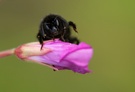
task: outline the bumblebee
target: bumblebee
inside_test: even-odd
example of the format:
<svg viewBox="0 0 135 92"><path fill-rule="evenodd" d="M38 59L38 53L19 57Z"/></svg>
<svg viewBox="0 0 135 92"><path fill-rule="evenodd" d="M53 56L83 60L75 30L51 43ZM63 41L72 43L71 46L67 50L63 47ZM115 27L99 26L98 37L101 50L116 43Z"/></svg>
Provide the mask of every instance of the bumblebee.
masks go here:
<svg viewBox="0 0 135 92"><path fill-rule="evenodd" d="M76 27L75 23L74 23L71 21L67 22L65 19L58 15L53 14L49 14L51 15L48 15L44 18L43 19L40 24L38 33L37 34L37 38L41 45L41 50L43 46L43 41L49 40L53 39L54 40L57 38L61 40L61 41L68 42L72 43L79 44L79 42L80 42L78 38L76 37L71 36L71 31L70 27L72 27L74 31L78 33L76 29Z"/></svg>

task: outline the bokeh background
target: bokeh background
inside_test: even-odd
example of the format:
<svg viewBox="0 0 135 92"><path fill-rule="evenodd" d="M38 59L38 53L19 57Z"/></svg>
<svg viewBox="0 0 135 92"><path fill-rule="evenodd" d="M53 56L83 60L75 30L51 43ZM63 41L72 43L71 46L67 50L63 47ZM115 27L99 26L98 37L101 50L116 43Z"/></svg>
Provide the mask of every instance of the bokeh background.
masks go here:
<svg viewBox="0 0 135 92"><path fill-rule="evenodd" d="M59 14L69 21L70 20L74 21L77 25L78 30L80 34L73 34L76 36L82 41L86 42L89 44L91 44L94 49L94 55L89 65L89 68L94 71L90 74L81 75L83 74L74 73L71 71L62 71L54 72L50 69L46 67L33 63L28 63L18 59L14 56L5 57L0 59L0 92L135 92L135 0L73 0L72 1L66 0L6 0L0 0L0 50L9 49L28 42L37 41L36 37L35 37L38 30L39 24L42 18L47 15L51 13Z"/></svg>

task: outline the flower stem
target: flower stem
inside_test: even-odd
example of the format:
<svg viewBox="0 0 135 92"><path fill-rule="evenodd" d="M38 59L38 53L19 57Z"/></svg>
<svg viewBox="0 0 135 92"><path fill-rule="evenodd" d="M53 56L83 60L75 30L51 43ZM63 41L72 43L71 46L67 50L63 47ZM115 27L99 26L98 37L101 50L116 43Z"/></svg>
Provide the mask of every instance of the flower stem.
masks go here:
<svg viewBox="0 0 135 92"><path fill-rule="evenodd" d="M14 54L14 50L16 49L12 49L8 50L2 51L0 53L0 58L1 58Z"/></svg>

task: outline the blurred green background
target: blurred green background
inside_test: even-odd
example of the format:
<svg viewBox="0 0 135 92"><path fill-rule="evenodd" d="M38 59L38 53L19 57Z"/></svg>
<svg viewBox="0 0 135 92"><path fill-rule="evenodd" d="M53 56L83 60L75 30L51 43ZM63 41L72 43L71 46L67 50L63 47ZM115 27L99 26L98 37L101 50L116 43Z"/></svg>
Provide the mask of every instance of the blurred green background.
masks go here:
<svg viewBox="0 0 135 92"><path fill-rule="evenodd" d="M82 41L86 42L89 44L91 44L94 49L94 55L89 65L89 68L94 71L90 74L83 75L69 71L62 71L54 72L50 69L46 67L33 63L28 63L18 59L14 56L10 56L5 58L0 59L0 92L62 92L135 92L135 0L81 0L83 1L75 0L70 1L68 0L7 0L0 0L0 50L9 49L28 42L37 41L36 36L38 29L40 21L45 15L52 13L58 14L62 16L69 21L70 20L74 21L77 25L78 30L80 34L73 34L76 36Z"/></svg>

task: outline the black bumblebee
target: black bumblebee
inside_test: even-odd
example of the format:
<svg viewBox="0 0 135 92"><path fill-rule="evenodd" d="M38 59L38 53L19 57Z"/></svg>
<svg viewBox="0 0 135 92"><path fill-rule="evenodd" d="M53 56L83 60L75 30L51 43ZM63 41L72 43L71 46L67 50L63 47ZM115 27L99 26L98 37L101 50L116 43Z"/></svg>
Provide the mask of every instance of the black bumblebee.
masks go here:
<svg viewBox="0 0 135 92"><path fill-rule="evenodd" d="M77 32L76 27L76 25L71 21L67 22L65 19L58 15L52 14L51 14L47 16L41 21L38 34L37 33L37 38L39 41L41 45L41 50L43 46L43 41L54 39L53 40L56 38L58 38L62 41L68 42L72 43L79 44L79 40L75 37L71 37L70 25L72 28L73 26L74 31Z"/></svg>

